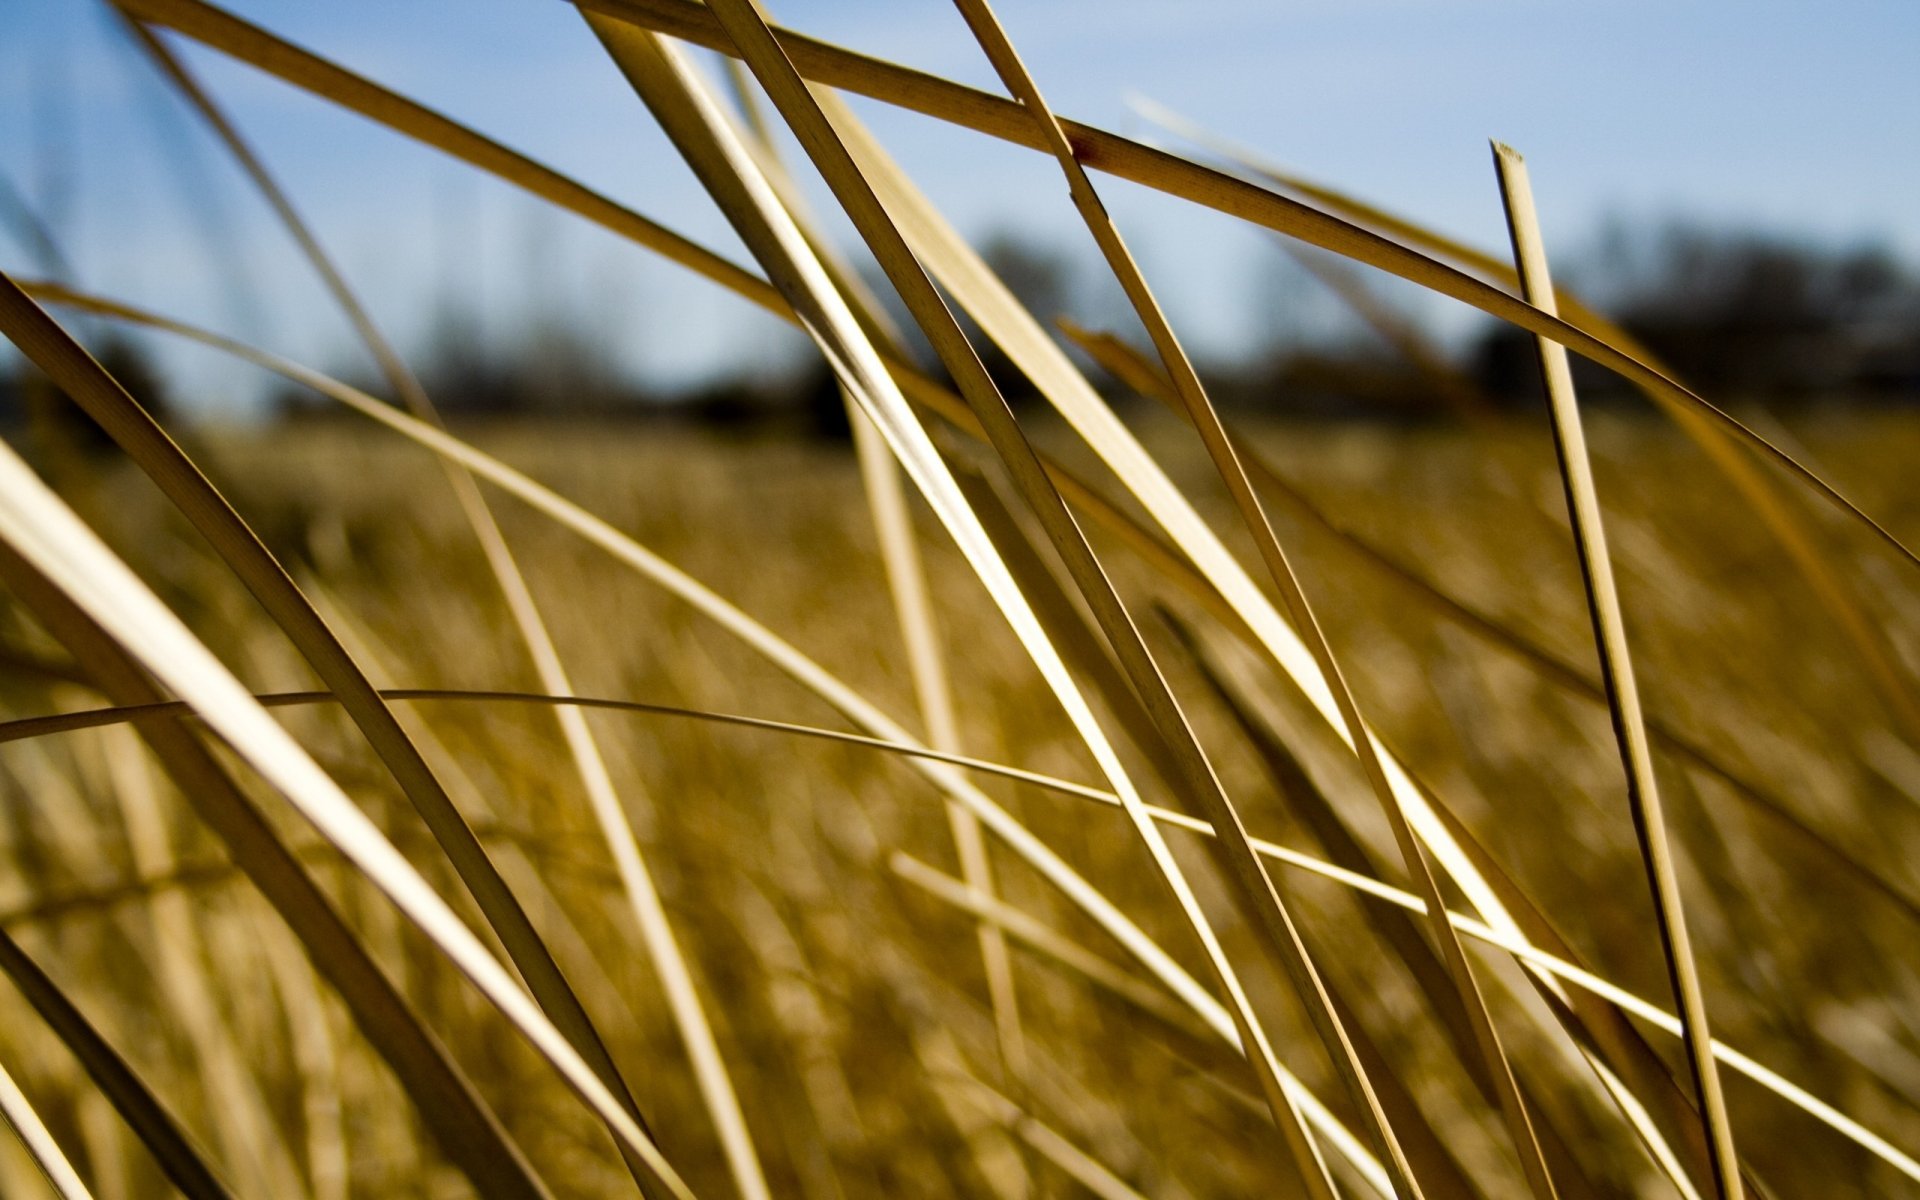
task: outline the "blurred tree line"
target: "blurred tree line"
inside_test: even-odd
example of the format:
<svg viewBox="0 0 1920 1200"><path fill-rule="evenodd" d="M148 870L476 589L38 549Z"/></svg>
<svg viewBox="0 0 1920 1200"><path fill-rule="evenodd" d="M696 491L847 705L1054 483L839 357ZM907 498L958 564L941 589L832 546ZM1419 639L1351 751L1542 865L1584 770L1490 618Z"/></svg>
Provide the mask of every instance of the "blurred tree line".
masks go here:
<svg viewBox="0 0 1920 1200"><path fill-rule="evenodd" d="M1564 274L1567 283L1656 354L1680 379L1716 400L1784 405L1823 402L1892 404L1920 401L1920 273L1883 247L1825 245L1809 240L1678 221L1655 226L1614 223ZM1497 321L1445 344L1426 334L1418 297L1402 303L1384 278L1307 249L1277 245L1254 285L1251 308L1261 329L1242 352L1200 364L1222 406L1286 415L1417 419L1539 404L1539 384L1531 336ZM619 367L604 334L557 314L519 324L509 338L488 337L450 302L413 360L429 392L448 413L477 416L638 415L710 425L750 435L846 436L846 418L838 387L811 354L789 364L763 362L690 391L665 396ZM1144 337L1109 275L1046 242L1001 233L984 240L983 257L1043 323L1063 319L1146 346ZM0 369L0 423L85 449L100 438L31 368ZM137 342L107 330L90 339L103 360L149 408L167 404L161 381ZM994 346L975 336L990 370L1012 404L1034 406L1034 388ZM1585 396L1602 400L1627 394L1617 378L1576 358L1576 377ZM276 403L289 416L333 411L288 391ZM938 373L931 352L920 342L909 347L927 369ZM385 390L361 372L357 380L377 393ZM913 323L896 311L895 324L910 331ZM1095 381L1121 393L1095 369Z"/></svg>

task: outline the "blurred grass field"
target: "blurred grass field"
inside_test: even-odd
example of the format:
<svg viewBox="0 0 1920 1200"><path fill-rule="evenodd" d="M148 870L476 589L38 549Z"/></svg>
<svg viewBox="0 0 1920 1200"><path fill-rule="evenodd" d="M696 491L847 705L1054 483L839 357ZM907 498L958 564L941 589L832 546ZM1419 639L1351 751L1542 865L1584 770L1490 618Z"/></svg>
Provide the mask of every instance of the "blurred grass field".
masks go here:
<svg viewBox="0 0 1920 1200"><path fill-rule="evenodd" d="M591 716L703 988L776 1190L807 1195L942 1195L1071 1191L1072 1179L1009 1133L993 1096L997 1052L969 920L891 869L896 852L957 875L935 791L878 752L658 715ZM333 1195L463 1195L334 1001L272 930L273 918L120 729L8 745L3 917L209 1146L222 1147L222 1060L259 1099L268 1146ZM1651 709L1911 892L1919 782L1815 607L1669 428L1642 417L1602 415L1594 439ZM1665 982L1645 950L1646 902L1603 707L1558 688L1416 599L1313 525L1281 518L1359 694L1387 741L1440 792L1598 971L1648 996ZM857 468L844 447L632 427L513 425L476 430L478 443L651 544L896 712L910 708ZM1717 1032L1900 1142L1914 1142L1913 920L1700 775L1665 761ZM197 442L195 452L386 686L538 691L483 564L426 453L360 427L332 423ZM695 1188L724 1191L725 1172L551 717L536 709L423 701L404 706L413 731L528 901L641 1095L653 1128ZM1494 430L1263 426L1257 442L1286 476L1351 530L1574 663L1590 652L1545 428L1517 420ZM1030 953L1015 956L1032 1060L1028 1110L1149 1195L1242 1195L1260 1186L1264 1118L1247 1082L1221 1051ZM577 692L839 727L833 713L693 612L525 509L507 504L501 517L576 672ZM282 823L389 968L427 1011L559 1194L602 1194L620 1184L619 1159L572 1118L572 1098L349 869L295 822ZM1495 1129L1431 1034L1404 970L1361 948L1372 935L1351 892L1293 871L1280 881L1305 912L1312 944L1456 1154L1501 1194L1512 1185ZM130 467L120 464L73 480L67 494L257 692L309 690L316 682L262 614ZM969 754L1086 782L1094 773L958 557L930 545L929 569ZM0 1052L109 1195L157 1195L162 1183L13 994ZM1074 799L990 781L1012 810L1198 971L1123 818ZM1750 1165L1782 1195L1897 1193L1893 1174L1769 1096L1735 1082L1731 1098ZM1898 531L1920 526L1920 507L1902 479L1920 434L1904 417L1854 414L1807 421L1796 435ZM301 708L281 716L447 895L458 893L429 840L337 712ZM1256 835L1318 852L1187 662L1174 675ZM1572 1088L1552 1103L1606 1195L1654 1195L1662 1186L1610 1113ZM1294 695L1236 646L1218 645L1311 748L1313 777L1348 812L1366 813L1364 782ZM1823 532L1911 665L1920 649L1885 555L1832 528ZM1004 852L994 862L1005 898L1110 959L1122 956ZM1210 482L1188 432L1155 413L1136 417L1203 502ZM90 692L11 679L7 706L19 714L90 705ZM1313 1036L1275 979L1258 980L1284 1049ZM1123 572L1130 600L1198 620L1191 603L1141 571ZM149 790L160 830L143 849L126 813ZM8 647L58 656L15 610ZM9 1145L7 1194L34 1195L32 1170ZM1214 893L1227 944L1249 954L1246 932ZM1312 1054L1294 1054L1309 1084L1338 1093ZM1523 1060L1557 1053L1537 1035L1513 1046ZM1391 851L1383 823L1359 820L1378 853ZM182 954L205 982L176 991ZM1198 873L1207 862L1191 839L1177 845Z"/></svg>

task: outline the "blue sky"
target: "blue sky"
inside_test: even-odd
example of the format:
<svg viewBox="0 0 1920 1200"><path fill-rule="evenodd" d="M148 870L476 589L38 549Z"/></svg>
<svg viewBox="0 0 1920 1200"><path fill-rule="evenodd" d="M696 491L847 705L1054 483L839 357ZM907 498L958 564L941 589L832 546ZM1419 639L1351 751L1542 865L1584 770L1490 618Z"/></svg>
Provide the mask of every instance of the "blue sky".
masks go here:
<svg viewBox="0 0 1920 1200"><path fill-rule="evenodd" d="M1920 5L1911 0L1666 0L1187 0L1004 0L999 13L1058 110L1138 136L1153 132L1125 103L1142 93L1294 169L1492 248L1504 241L1485 141L1496 136L1527 153L1551 244L1574 255L1609 215L1653 220L1675 214L1843 241L1877 240L1920 259ZM458 294L493 336L508 337L532 304L569 309L651 377L681 384L801 350L719 290L457 164L195 46L184 52L268 158L385 322L405 341L419 337L436 295ZM7 0L0 12L0 173L52 215L86 285L210 323L324 366L354 363L352 342L265 212L207 138L84 0ZM240 14L471 124L703 242L737 255L738 245L575 16L558 0L232 0ZM1248 302L1275 252L1256 232L1115 182L1104 193L1185 333L1202 347L1227 350L1288 316ZM876 131L967 233L1014 228L1081 253L1089 249L1053 167L1040 157L867 104ZM776 18L825 38L988 88L996 85L952 7L939 0L774 2ZM197 354L168 354L209 411L242 409L256 380ZM30 269L26 247L0 232L0 265ZM1434 308L1441 327L1462 328L1465 317Z"/></svg>

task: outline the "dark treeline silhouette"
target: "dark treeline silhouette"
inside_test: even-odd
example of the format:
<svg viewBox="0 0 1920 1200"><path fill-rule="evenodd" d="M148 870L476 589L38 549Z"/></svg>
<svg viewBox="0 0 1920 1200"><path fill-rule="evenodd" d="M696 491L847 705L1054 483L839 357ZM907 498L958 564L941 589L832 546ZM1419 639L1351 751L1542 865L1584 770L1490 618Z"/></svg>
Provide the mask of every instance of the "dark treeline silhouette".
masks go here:
<svg viewBox="0 0 1920 1200"><path fill-rule="evenodd" d="M1685 222L1654 226L1614 224L1585 255L1570 256L1563 277L1695 389L1724 402L1889 404L1920 401L1920 272L1882 247L1844 246ZM1273 332L1249 338L1246 350L1200 363L1211 393L1222 408L1282 416L1414 420L1457 418L1540 403L1538 368L1531 336L1497 321L1448 346L1423 333L1418 308L1397 308L1380 276L1299 248L1275 248L1271 270L1255 282L1252 308ZM411 361L436 403L452 417L639 417L704 425L746 436L847 437L847 417L839 389L817 357L746 356L754 365L687 391L654 388L620 365L603 335L561 314L518 322L507 336L485 336L478 321L448 303ZM986 238L982 255L1018 298L1046 325L1061 319L1147 347L1138 325L1099 264L1045 242L1003 233ZM31 369L0 370L0 422L45 444L83 452L104 445L89 421ZM166 405L161 382L137 343L106 329L88 337L109 369L156 413ZM1009 402L1030 413L1045 407L1021 372L963 316L963 323ZM1602 401L1628 395L1617 377L1576 358L1576 378L1584 396ZM283 415L313 419L337 410L289 388L272 401ZM902 311L888 310L919 366L938 377L939 366ZM1083 357L1095 383L1121 402L1129 394ZM345 373L379 395L388 390L361 367ZM884 308L893 302L884 280L868 280Z"/></svg>

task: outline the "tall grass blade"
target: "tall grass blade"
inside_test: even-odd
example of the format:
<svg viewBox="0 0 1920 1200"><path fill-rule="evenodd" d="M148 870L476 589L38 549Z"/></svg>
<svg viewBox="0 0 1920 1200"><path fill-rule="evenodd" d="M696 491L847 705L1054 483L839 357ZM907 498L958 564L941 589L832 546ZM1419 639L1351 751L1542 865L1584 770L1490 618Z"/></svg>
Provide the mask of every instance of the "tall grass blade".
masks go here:
<svg viewBox="0 0 1920 1200"><path fill-rule="evenodd" d="M1530 1189L1539 1200L1551 1200L1555 1190L1505 1052L1455 932L1444 918L1445 905L1423 848L1396 799L1355 700L1302 587L1193 364L1040 91L985 0L955 0L1003 82L1040 125L1047 145L1066 176L1072 200L1150 337L1182 401L1288 609L1295 630L1302 636L1331 692L1343 724L1356 735L1351 739L1364 773L1389 820L1406 865L1428 903L1443 958L1473 1033L1473 1044L1490 1079Z"/></svg>
<svg viewBox="0 0 1920 1200"><path fill-rule="evenodd" d="M213 730L282 793L435 943L459 969L559 1072L569 1085L651 1169L664 1190L681 1199L693 1195L643 1130L627 1114L568 1039L398 851L210 653L101 541L9 450L0 450L0 537L93 618L163 684L192 705Z"/></svg>
<svg viewBox="0 0 1920 1200"><path fill-rule="evenodd" d="M211 1168L181 1126L117 1050L108 1043L67 996L4 930L0 930L0 971L4 973L77 1060L153 1156L167 1177L190 1200L231 1200L232 1194Z"/></svg>
<svg viewBox="0 0 1920 1200"><path fill-rule="evenodd" d="M60 1200L94 1200L91 1193L11 1075L0 1065L0 1117L15 1133Z"/></svg>
<svg viewBox="0 0 1920 1200"><path fill-rule="evenodd" d="M1721 1200L1740 1200L1742 1191L1737 1158L1708 1031L1707 1018L1661 804L1589 459L1565 347L1543 337L1538 343L1559 458L1599 656L1628 785L1629 802L1654 898L1660 940L1684 1023L1683 1036L1708 1135L1715 1185ZM1532 302L1551 310L1555 303L1524 161L1513 150L1496 143L1494 150L1523 291Z"/></svg>

